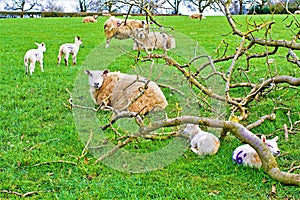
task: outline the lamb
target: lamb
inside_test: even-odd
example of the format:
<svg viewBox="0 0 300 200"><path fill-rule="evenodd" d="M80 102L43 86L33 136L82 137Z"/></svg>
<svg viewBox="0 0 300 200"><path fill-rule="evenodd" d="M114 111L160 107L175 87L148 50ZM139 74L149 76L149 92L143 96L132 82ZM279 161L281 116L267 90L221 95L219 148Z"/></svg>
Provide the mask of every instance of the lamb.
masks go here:
<svg viewBox="0 0 300 200"><path fill-rule="evenodd" d="M297 10L293 13L296 14L300 14L300 10Z"/></svg>
<svg viewBox="0 0 300 200"><path fill-rule="evenodd" d="M218 138L219 137L217 137L211 133L206 132L201 130L197 124L187 124L185 129L183 131L184 134L186 134L190 135L190 141L191 147L190 147L193 152L201 156L210 155L216 154L217 153L220 146L220 142Z"/></svg>
<svg viewBox="0 0 300 200"><path fill-rule="evenodd" d="M133 50L140 50L145 49L146 51L148 50L161 49L167 50L172 49L176 47L175 38L171 35L168 34L164 32L154 32L147 30L149 29L142 28L140 29L136 29L135 33L134 40Z"/></svg>
<svg viewBox="0 0 300 200"><path fill-rule="evenodd" d="M93 15L95 16L87 16L83 18L82 22L85 23L90 23L88 22L96 23L97 21L98 15Z"/></svg>
<svg viewBox="0 0 300 200"><path fill-rule="evenodd" d="M245 144L240 146L235 149L232 155L232 161L238 164L243 164L246 166L257 168L260 168L262 164L262 163L258 154L249 144ZM261 139L269 148L271 152L275 155L279 155L280 153L280 151L277 144L278 136L277 136L270 140L267 140L265 136L262 136Z"/></svg>
<svg viewBox="0 0 300 200"><path fill-rule="evenodd" d="M110 44L110 42L113 37L117 39L123 40L124 39L128 39L133 37L133 33L136 27L137 28L143 28L147 26L146 22L144 20L140 20L130 19L126 20L126 26L125 24L125 20L117 18L116 18L113 16L111 16L104 24L104 30L106 38L106 46L104 47L108 48Z"/></svg>
<svg viewBox="0 0 300 200"><path fill-rule="evenodd" d="M196 14L192 14L188 17L191 19L205 19L206 17L202 15L204 14L200 13L194 13Z"/></svg>
<svg viewBox="0 0 300 200"><path fill-rule="evenodd" d="M44 72L43 65L43 53L46 52L46 46L43 41L41 44L35 42L35 44L39 47L36 49L31 49L27 51L24 57L25 71L26 74L28 74L28 64L30 61L29 71L31 76L34 71L35 67L35 63L38 62L39 62L40 66L42 72Z"/></svg>
<svg viewBox="0 0 300 200"><path fill-rule="evenodd" d="M59 49L58 58L58 65L60 65L61 59L63 54L65 54L65 59L64 59L66 67L67 65L68 67L68 62L69 54L73 54L72 55L73 64L76 65L76 57L78 53L80 45L82 44L82 41L78 35L76 38L75 36L75 43L73 44L68 43L66 44L62 44Z"/></svg>
<svg viewBox="0 0 300 200"><path fill-rule="evenodd" d="M109 72L109 70L100 71L98 70L85 70L85 72L89 77L90 93L92 98L97 105L104 106L109 106L116 110L121 111L125 110L143 115L151 111L157 111L164 110L168 104L165 97L163 93L156 83L145 78L137 75L131 75L118 72Z"/></svg>

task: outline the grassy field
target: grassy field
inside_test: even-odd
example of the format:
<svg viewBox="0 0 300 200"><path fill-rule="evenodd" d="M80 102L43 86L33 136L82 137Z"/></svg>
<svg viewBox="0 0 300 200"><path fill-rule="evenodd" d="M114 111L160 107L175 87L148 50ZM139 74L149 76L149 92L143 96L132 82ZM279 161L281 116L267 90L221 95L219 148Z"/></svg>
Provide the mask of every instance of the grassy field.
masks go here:
<svg viewBox="0 0 300 200"><path fill-rule="evenodd" d="M160 169L142 173L127 173L114 169L106 163L93 164L97 158L90 153L83 153L86 137L79 134L76 126L78 117L69 109L68 102L69 97L66 87L73 93L77 78L84 76L83 69L106 69L128 72L133 68L134 62L123 50L114 48L118 43L122 43L126 47L128 41L112 41L111 48L105 49L105 40L103 30L103 23L108 18L100 17L96 24L83 24L80 18L3 19L0 20L1 45L0 52L0 149L0 199L19 199L17 194L9 194L8 191L23 194L30 192L28 196L33 199L194 199L300 199L300 188L295 186L287 186L270 179L263 171L235 165L231 160L232 151L241 143L234 137L229 135L222 143L217 155L200 158L187 149L170 164ZM173 27L183 39L178 43L189 41L198 41L202 53L212 54L223 38L223 34L231 33L224 17L207 17L206 21L191 20L183 16L177 16L156 18L165 25ZM274 133L280 137L279 146L285 155L278 158L277 162L282 170L287 171L294 160L300 166L299 135L290 135L289 143L284 141L283 131ZM25 75L23 57L27 50L35 47L34 42L45 42L47 49L44 55L44 73L40 72L38 63L31 78ZM56 66L59 45L67 42L72 43L78 34L84 40L77 58L78 66L65 67L63 64ZM280 111L279 118L273 122L267 122L255 131L268 134L273 132L288 122L285 111ZM289 39L290 35L282 27L284 16L278 16L274 19L280 24L274 30L273 38ZM277 70L299 77L299 69L279 61ZM256 111L249 120L254 120L273 106L271 100L265 100ZM143 147L148 146L148 151L169 142L148 140L143 142ZM299 120L299 101L296 97L290 104L297 112L292 114L292 120ZM126 149L138 152L140 147L136 141ZM101 112L97 116L100 121L107 121L107 112ZM228 40L233 44L241 42L239 37L231 36ZM179 59L187 59L185 52L193 52L186 48L184 53L179 53ZM265 70L257 68L255 78L259 78ZM241 16L237 20L243 22L245 17ZM175 74L171 70L170 77ZM276 188L276 192L272 192L272 188ZM298 169L294 173L300 173ZM283 51L280 55L285 56ZM193 57L192 53L188 56Z"/></svg>

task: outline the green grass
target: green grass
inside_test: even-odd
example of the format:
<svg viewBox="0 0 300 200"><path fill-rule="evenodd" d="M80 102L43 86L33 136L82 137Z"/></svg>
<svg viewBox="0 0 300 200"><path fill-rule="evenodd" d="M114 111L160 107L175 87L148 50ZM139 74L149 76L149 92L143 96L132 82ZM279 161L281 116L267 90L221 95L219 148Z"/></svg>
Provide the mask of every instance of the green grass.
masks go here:
<svg viewBox="0 0 300 200"><path fill-rule="evenodd" d="M105 49L103 25L106 18L99 17L97 24L83 24L80 18L5 19L0 20L1 45L0 52L0 150L0 189L23 193L35 191L39 193L29 196L33 199L194 199L300 199L300 188L295 186L287 186L270 179L263 171L234 165L231 160L231 153L240 143L235 137L229 136L223 141L217 155L200 158L185 147L187 150L168 165L157 170L144 173L125 173L114 169L107 163L93 164L96 159L91 152L81 157L84 146L90 132L85 135L78 134L77 118L84 117L72 112L66 105L69 98L66 87L72 92L77 79L84 92L88 92L87 82L80 83L80 77L84 76L83 69L92 68L108 68L112 71L117 70L124 72L140 71L146 74L146 69L141 66L132 67L135 63L128 55L112 47L120 43L126 48L127 42L112 40L111 48ZM231 32L224 17L209 17L201 21L180 17L158 17L159 22L169 26L173 26L176 31L199 43L201 53L212 54L224 35ZM273 98L281 97L289 102L287 106L294 106L291 116L294 121L299 120L299 100L290 97L294 94L299 94L299 87L290 91L292 95L282 95L280 91L251 104L251 115L247 123L253 122L259 117L270 112L274 106ZM274 134L280 136L279 146L285 155L277 159L280 169L287 171L294 160L299 166L299 135L290 135L289 142L284 141L283 130ZM35 48L34 42L46 42L47 50L44 55L44 74L40 71L38 63L32 77L27 77L24 72L23 56L28 49ZM58 49L60 44L68 42L72 43L78 34L84 41L77 58L78 65L67 67L63 65L56 66ZM283 126L288 120L286 110L277 110L277 121L265 123L254 132L269 134ZM170 141L154 141L141 139L139 143L135 141L126 148L128 150L145 152L153 150L170 143ZM299 69L284 61L285 51L281 50L276 58L276 68L271 70L269 76L274 75L275 70L300 77ZM282 28L284 16L276 16L273 38L289 39L290 32ZM262 60L252 64L256 71L250 79L257 80L265 74L266 66ZM97 121L87 122L86 126L108 122L109 113L103 111L96 115ZM188 49L180 55L178 49L173 52L184 63L194 55L185 55ZM234 47L240 42L240 38L231 36L225 40L234 45L228 50L234 52ZM17 195L0 193L0 199L17 199ZM176 72L167 66L162 69L167 73L171 80ZM95 132L93 142L97 145L96 137L102 141L103 135ZM174 95L167 94L167 98L176 102ZM60 160L74 162L78 165L64 162L51 163ZM244 15L237 18L238 22L244 22ZM217 66L226 71L228 65ZM271 192L272 186L276 186L276 194ZM237 95L245 93L242 91L236 91ZM111 55L113 51L120 54ZM178 74L175 79L181 79ZM239 78L245 81L245 76ZM170 112L175 107L169 107ZM117 160L125 163L127 160ZM244 66L242 60L239 65ZM170 116L176 114L171 112Z"/></svg>

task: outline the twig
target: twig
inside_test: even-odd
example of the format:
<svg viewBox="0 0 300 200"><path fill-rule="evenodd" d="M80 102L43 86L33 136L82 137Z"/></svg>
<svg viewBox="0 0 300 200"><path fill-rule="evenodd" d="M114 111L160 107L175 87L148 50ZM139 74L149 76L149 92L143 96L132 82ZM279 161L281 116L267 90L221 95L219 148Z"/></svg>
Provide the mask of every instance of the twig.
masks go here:
<svg viewBox="0 0 300 200"><path fill-rule="evenodd" d="M266 120L275 120L276 116L275 113L271 113L273 114L263 116L258 120L255 122L245 127L248 129L249 130L250 130L260 125Z"/></svg>
<svg viewBox="0 0 300 200"><path fill-rule="evenodd" d="M17 196L21 197L25 197L29 196L40 193L37 191L33 191L25 193L24 194L13 191L5 190L0 190L0 193L4 193L17 195Z"/></svg>
<svg viewBox="0 0 300 200"><path fill-rule="evenodd" d="M50 164L57 163L63 163L75 165L77 166L77 163L71 161L59 160L57 161L51 161L38 163L34 165L31 166L33 167L37 167L37 166Z"/></svg>

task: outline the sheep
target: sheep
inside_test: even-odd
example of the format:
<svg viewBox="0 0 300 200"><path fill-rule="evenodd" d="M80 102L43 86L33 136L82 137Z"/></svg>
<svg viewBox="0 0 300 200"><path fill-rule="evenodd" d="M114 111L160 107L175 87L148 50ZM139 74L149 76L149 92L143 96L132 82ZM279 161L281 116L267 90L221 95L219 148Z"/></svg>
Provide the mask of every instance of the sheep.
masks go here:
<svg viewBox="0 0 300 200"><path fill-rule="evenodd" d="M87 16L83 18L82 22L85 23L90 23L88 22L96 23L97 21L98 15L93 15L95 16Z"/></svg>
<svg viewBox="0 0 300 200"><path fill-rule="evenodd" d="M145 78L137 75L131 75L118 72L109 72L109 70L100 71L98 70L85 70L85 73L89 76L90 94L95 104L102 106L109 106L118 111L124 111L124 110L137 113L143 115L151 111L157 111L164 110L168 104L165 97L163 93L156 83Z"/></svg>
<svg viewBox="0 0 300 200"><path fill-rule="evenodd" d="M205 19L206 17L201 13L194 13L196 14L192 14L188 17L191 19Z"/></svg>
<svg viewBox="0 0 300 200"><path fill-rule="evenodd" d="M65 54L65 59L64 59L66 67L67 65L68 67L68 62L69 54L73 54L72 55L73 64L76 65L76 57L79 50L79 48L82 43L82 41L79 36L76 36L75 39L75 43L73 44L68 43L64 44L61 45L59 49L58 57L58 61L57 65L60 65L61 59L63 54Z"/></svg>
<svg viewBox="0 0 300 200"><path fill-rule="evenodd" d="M235 149L232 155L232 161L238 164L242 164L246 166L257 168L260 168L262 164L262 163L258 154L255 150L256 149L252 148L249 144L245 144L240 146ZM278 136L277 136L270 140L267 140L265 136L261 136L261 140L268 146L271 152L275 155L279 155L280 153L280 151L277 144Z"/></svg>
<svg viewBox="0 0 300 200"><path fill-rule="evenodd" d="M198 125L196 124L187 124L185 129L183 131L184 134L188 134L190 137L191 143L190 141L191 146L190 149L195 153L201 156L210 155L216 154L217 153L220 146L220 142L218 138L219 137L217 137L211 133L206 132L200 129Z"/></svg>
<svg viewBox="0 0 300 200"><path fill-rule="evenodd" d="M108 48L110 44L110 42L113 37L117 39L123 40L124 39L128 39L133 37L133 32L135 29L136 28L143 28L147 26L146 22L143 20L138 20L130 19L126 20L126 26L125 24L125 20L117 18L116 18L113 16L111 16L104 24L104 30L106 38L106 46L104 47Z"/></svg>
<svg viewBox="0 0 300 200"><path fill-rule="evenodd" d="M43 65L43 53L46 52L46 46L44 42L43 42L40 44L35 42L35 44L39 47L36 49L31 49L26 52L24 58L25 69L25 73L28 74L28 64L30 61L29 71L31 76L34 71L35 67L35 63L38 62L39 62L40 66L42 72L44 72Z"/></svg>
<svg viewBox="0 0 300 200"><path fill-rule="evenodd" d="M296 14L300 14L300 10L297 10L293 13Z"/></svg>
<svg viewBox="0 0 300 200"><path fill-rule="evenodd" d="M148 50L161 49L167 50L172 49L176 47L175 38L171 35L168 34L164 32L153 32L148 30L150 29L146 28L139 28L141 29L136 29L134 37L134 41L133 50L140 50L145 49L146 51Z"/></svg>

